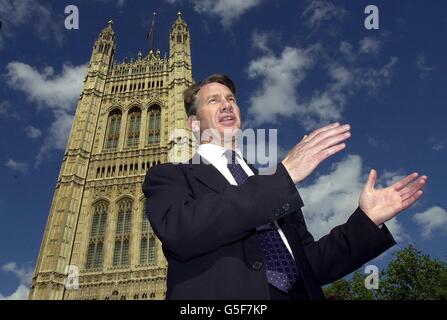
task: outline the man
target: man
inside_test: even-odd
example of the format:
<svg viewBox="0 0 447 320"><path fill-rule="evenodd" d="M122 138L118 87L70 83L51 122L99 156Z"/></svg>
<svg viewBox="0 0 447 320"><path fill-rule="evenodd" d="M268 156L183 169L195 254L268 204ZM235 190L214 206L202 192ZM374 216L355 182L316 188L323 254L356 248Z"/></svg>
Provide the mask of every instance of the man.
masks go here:
<svg viewBox="0 0 447 320"><path fill-rule="evenodd" d="M167 287L167 299L324 299L321 286L345 276L390 248L395 242L384 223L415 202L420 196L427 177L415 173L384 189L374 189L377 173L372 170L360 197L359 206L345 224L336 227L327 235L316 242L308 231L301 210L303 203L295 185L307 178L321 162L345 147L344 141L350 137L350 125L331 124L306 135L286 156L271 175L258 175L256 169L245 162L236 143L236 135L241 126L241 113L236 101L236 87L226 75L212 75L200 83L193 85L185 91L184 97L189 127L202 139L191 164L161 164L149 170L142 188L147 198L147 214L155 233L161 241L168 264Z"/></svg>

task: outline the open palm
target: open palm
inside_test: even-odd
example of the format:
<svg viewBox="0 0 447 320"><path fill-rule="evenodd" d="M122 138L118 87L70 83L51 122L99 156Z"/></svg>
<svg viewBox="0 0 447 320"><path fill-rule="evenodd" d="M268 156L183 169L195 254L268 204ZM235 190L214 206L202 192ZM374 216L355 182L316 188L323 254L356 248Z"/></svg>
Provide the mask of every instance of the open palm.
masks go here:
<svg viewBox="0 0 447 320"><path fill-rule="evenodd" d="M398 213L414 204L423 193L422 189L427 180L427 176L421 176L419 179L417 173L411 174L392 185L386 188L380 189L376 189L374 188L377 178L377 172L373 169L370 173L365 186L360 196L359 206L376 225L379 225L389 220L398 214Z"/></svg>

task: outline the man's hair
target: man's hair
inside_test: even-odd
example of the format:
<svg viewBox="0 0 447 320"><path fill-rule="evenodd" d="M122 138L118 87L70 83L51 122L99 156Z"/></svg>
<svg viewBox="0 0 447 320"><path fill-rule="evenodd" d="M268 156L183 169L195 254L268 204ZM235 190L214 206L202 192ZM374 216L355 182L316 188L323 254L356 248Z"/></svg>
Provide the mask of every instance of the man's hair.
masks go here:
<svg viewBox="0 0 447 320"><path fill-rule="evenodd" d="M212 74L197 84L194 84L188 87L183 93L185 109L188 117L192 115L196 115L197 109L197 93L204 85L212 83L219 83L224 85L228 87L235 96L236 94L236 88L233 81L226 75L222 74Z"/></svg>

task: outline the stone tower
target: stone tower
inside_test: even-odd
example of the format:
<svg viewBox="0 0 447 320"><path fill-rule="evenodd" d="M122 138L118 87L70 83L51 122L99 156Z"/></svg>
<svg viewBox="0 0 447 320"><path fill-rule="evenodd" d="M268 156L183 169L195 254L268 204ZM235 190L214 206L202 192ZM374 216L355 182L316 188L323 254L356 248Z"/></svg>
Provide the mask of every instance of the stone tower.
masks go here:
<svg viewBox="0 0 447 320"><path fill-rule="evenodd" d="M166 264L159 240L155 237L144 212L145 199L141 187L147 170L153 165L177 159L188 159L191 154L191 140L185 125L186 116L183 104L182 91L192 83L190 33L182 16L179 12L170 32L170 48L169 57L162 57L159 50L143 55L140 51L135 59L119 63L115 62L116 39L112 20L101 32L94 46L59 175L30 291L30 299L164 299L166 287Z"/></svg>

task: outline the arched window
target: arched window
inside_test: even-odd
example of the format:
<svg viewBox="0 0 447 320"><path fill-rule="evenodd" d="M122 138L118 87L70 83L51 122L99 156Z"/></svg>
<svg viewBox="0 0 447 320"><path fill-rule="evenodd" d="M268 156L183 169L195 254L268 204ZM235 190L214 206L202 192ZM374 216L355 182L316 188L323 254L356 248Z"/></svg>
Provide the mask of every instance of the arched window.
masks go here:
<svg viewBox="0 0 447 320"><path fill-rule="evenodd" d="M156 105L151 107L150 108L148 112L148 144L159 144L160 142L160 138L161 116L161 110L160 106Z"/></svg>
<svg viewBox="0 0 447 320"><path fill-rule="evenodd" d="M93 206L93 213L91 230L86 262L86 269L101 268L103 260L103 248L106 226L107 222L108 206L107 202L103 201L100 201Z"/></svg>
<svg viewBox="0 0 447 320"><path fill-rule="evenodd" d="M116 149L118 145L119 140L120 128L121 123L122 113L119 109L114 109L110 114L108 120L107 132L106 137L106 148L109 149Z"/></svg>
<svg viewBox="0 0 447 320"><path fill-rule="evenodd" d="M141 241L140 244L140 264L156 264L156 240L146 214L145 206L146 200L143 202L142 219Z"/></svg>
<svg viewBox="0 0 447 320"><path fill-rule="evenodd" d="M132 200L128 199L122 199L118 204L118 213L116 231L115 240L115 244L113 260L113 266L127 266L129 263L129 243L131 227Z"/></svg>
<svg viewBox="0 0 447 320"><path fill-rule="evenodd" d="M130 147L137 147L139 143L140 131L141 115L141 111L138 107L134 107L129 111L128 120L127 146Z"/></svg>

